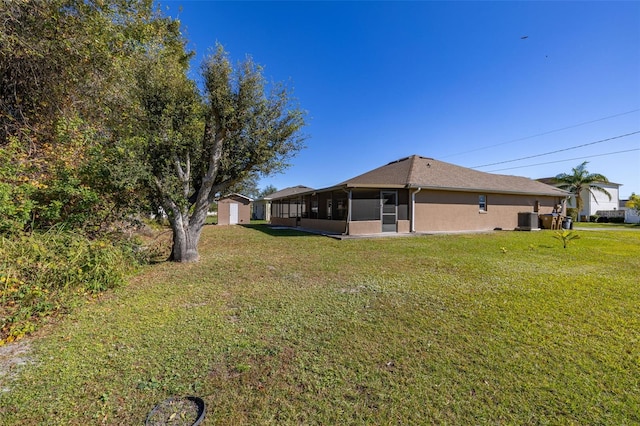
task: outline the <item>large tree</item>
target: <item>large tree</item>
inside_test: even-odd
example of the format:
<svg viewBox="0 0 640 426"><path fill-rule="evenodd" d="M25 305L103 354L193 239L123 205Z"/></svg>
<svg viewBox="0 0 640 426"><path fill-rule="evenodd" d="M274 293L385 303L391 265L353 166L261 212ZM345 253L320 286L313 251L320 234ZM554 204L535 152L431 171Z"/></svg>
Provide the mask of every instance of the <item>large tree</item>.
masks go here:
<svg viewBox="0 0 640 426"><path fill-rule="evenodd" d="M20 1L0 0L0 201L0 232L18 232L32 228L45 228L62 223L66 226L96 231L123 217L127 207L139 207L138 178L126 158L127 145L139 131L140 110L135 91L137 81L135 73L141 62L163 50L184 50L178 22L161 15L150 0L74 0Z"/></svg>
<svg viewBox="0 0 640 426"><path fill-rule="evenodd" d="M146 114L146 145L141 151L148 176L149 185L153 189L154 199L167 215L173 231L172 261L190 262L199 260L198 244L207 213L216 196L255 174L265 175L282 170L287 164L288 159L301 149L304 138L300 131L304 124L304 114L293 102L288 90L282 84L273 84L270 91L260 68L249 57L234 68L222 46L218 46L216 52L205 60L202 67L203 93L198 93L193 82L186 77L186 66L178 66L175 61L153 58L153 62L140 73L140 94Z"/></svg>
<svg viewBox="0 0 640 426"><path fill-rule="evenodd" d="M604 175L596 173L588 173L586 166L589 162L585 161L578 166L572 169L572 173L562 173L555 176L554 181L557 186L570 192L574 195L578 212L582 211L584 204L582 196L583 191L586 191L589 196L595 196L593 192L599 192L605 194L611 201L611 194L605 189L597 184L610 182Z"/></svg>
<svg viewBox="0 0 640 426"><path fill-rule="evenodd" d="M281 170L302 145L303 112L294 105L286 87L265 82L261 68L249 58L234 68L221 46L202 66L202 91L187 75L190 58L178 21L164 16L155 8L153 0L52 0L48 2L0 0L0 232L17 232L31 228L47 228L59 223L100 232L109 224L130 218L133 207L142 212L161 207L168 216L174 233L172 259L178 261L198 260L197 245L208 208L217 195L255 176Z"/></svg>

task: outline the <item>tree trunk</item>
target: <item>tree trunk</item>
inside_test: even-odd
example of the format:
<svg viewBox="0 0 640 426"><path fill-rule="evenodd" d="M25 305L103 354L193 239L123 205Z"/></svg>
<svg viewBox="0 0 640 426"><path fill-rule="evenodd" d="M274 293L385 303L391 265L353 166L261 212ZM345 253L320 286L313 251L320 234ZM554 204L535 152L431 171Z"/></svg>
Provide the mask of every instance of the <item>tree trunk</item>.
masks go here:
<svg viewBox="0 0 640 426"><path fill-rule="evenodd" d="M578 222L581 222L581 212L583 208L584 204L581 196L579 192L575 195L576 201L576 207L578 212L577 219Z"/></svg>
<svg viewBox="0 0 640 426"><path fill-rule="evenodd" d="M173 233L173 241L171 254L169 260L177 262L195 262L199 261L198 244L202 228L202 226L190 226L189 223L182 218L177 218L171 222Z"/></svg>

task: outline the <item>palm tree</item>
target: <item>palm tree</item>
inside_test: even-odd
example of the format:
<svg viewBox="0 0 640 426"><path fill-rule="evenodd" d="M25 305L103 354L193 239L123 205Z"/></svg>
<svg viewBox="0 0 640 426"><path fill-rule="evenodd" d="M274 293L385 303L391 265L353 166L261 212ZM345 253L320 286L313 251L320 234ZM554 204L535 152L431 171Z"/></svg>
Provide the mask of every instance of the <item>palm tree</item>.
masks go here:
<svg viewBox="0 0 640 426"><path fill-rule="evenodd" d="M554 181L559 188L564 189L572 193L575 197L576 201L576 205L578 212L582 211L584 203L581 194L585 189L590 196L594 196L594 191L600 192L608 196L611 201L611 194L605 189L597 185L599 183L609 183L609 181L604 175L595 173L589 173L586 169L587 161L585 161L577 167L573 168L571 174L561 173L554 177Z"/></svg>

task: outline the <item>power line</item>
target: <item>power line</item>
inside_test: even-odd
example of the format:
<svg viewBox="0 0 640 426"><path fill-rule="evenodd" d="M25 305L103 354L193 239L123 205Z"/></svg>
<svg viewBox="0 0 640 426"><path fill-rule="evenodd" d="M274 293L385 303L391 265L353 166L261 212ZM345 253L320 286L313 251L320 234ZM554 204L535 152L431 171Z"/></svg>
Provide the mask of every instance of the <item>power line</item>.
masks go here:
<svg viewBox="0 0 640 426"><path fill-rule="evenodd" d="M496 165L514 162L548 155L580 148L583 147L597 144L629 136L640 133L640 129L639 131L637 131L604 139L571 147L549 152L520 158L511 160L507 160L478 166L470 167L473 168L481 168Z"/></svg>
<svg viewBox="0 0 640 426"><path fill-rule="evenodd" d="M512 143L530 139L546 135L553 133L562 131L605 120L640 111L640 108L632 110L588 121L540 133L529 136L511 140L504 142L474 149L473 150L465 151L450 155L441 157L443 159L479 151Z"/></svg>
<svg viewBox="0 0 640 426"><path fill-rule="evenodd" d="M581 160L586 158L590 158L599 157L629 152L640 151L640 148L631 149L620 151L601 154L586 156L579 157L561 160L552 161L534 164L512 167L508 168L496 169L487 172L490 173L500 171L531 167L550 164L559 163L568 161Z"/></svg>

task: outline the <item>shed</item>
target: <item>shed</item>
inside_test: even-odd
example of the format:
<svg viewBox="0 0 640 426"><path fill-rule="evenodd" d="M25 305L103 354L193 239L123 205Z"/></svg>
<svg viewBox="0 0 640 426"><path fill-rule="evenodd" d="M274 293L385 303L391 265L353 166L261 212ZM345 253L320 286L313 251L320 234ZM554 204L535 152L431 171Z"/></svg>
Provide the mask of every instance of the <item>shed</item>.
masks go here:
<svg viewBox="0 0 640 426"><path fill-rule="evenodd" d="M252 199L240 194L235 193L223 197L218 200L218 225L224 225L247 224L250 222L251 212L251 205Z"/></svg>

